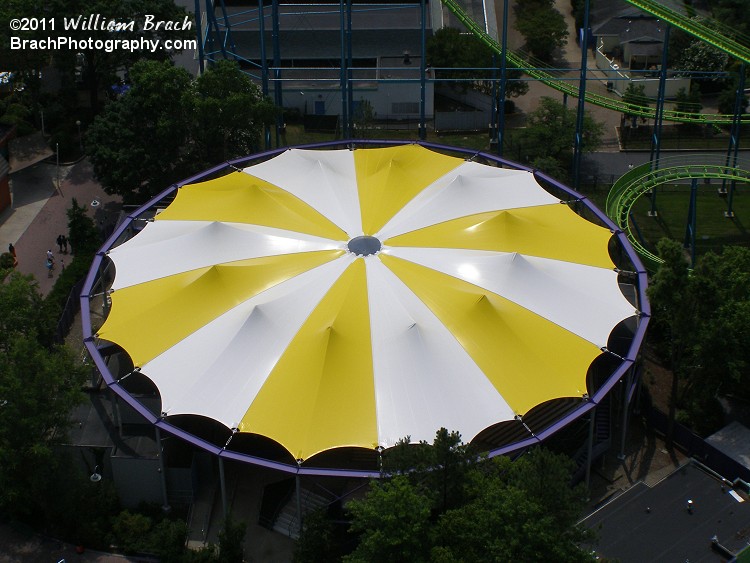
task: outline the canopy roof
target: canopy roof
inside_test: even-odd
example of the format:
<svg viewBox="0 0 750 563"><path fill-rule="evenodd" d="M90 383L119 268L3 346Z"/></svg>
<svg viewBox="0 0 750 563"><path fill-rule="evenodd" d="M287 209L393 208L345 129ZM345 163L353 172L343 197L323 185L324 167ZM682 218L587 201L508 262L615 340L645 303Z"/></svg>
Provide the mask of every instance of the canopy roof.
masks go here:
<svg viewBox="0 0 750 563"><path fill-rule="evenodd" d="M116 267L111 312L97 336L120 345L161 392L163 417L188 414L206 416L238 432L257 434L277 441L299 461L336 447L388 448L403 438L431 441L439 427L460 431L466 441L498 422L510 420L553 398L586 396L587 369L602 352L615 325L638 312L622 294L607 245L613 233L580 217L541 187L530 172L476 163L411 144L381 148L330 150L289 149L265 161L215 179L181 186L174 201L136 236L108 252Z"/></svg>

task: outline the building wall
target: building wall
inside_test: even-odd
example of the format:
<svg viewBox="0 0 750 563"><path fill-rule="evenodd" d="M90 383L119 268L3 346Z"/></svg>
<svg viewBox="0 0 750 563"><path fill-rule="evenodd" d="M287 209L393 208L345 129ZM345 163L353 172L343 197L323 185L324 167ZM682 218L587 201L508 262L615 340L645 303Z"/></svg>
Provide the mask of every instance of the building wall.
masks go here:
<svg viewBox="0 0 750 563"><path fill-rule="evenodd" d="M142 502L163 504L163 494L158 459L122 457L111 457L111 468L116 489L124 507L133 508Z"/></svg>
<svg viewBox="0 0 750 563"><path fill-rule="evenodd" d="M11 205L11 200L10 187L9 176L6 174L0 174L0 213Z"/></svg>
<svg viewBox="0 0 750 563"><path fill-rule="evenodd" d="M420 118L420 86L418 81L414 83L387 83L383 82L371 87L354 89L352 97L355 105L364 100L370 103L375 113L375 119L402 120L415 120ZM302 89L298 88L288 88L283 91L282 102L285 108L295 108L303 115L319 114L322 108L322 115L342 115L342 98L339 90L323 89ZM428 82L425 86L425 117L429 120L433 119L434 109L434 84Z"/></svg>

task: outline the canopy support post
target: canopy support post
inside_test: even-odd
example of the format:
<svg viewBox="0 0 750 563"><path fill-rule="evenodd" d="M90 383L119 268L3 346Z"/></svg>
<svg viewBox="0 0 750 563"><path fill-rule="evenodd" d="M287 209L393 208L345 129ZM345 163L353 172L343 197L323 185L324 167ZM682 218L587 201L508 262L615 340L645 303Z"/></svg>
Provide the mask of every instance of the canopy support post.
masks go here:
<svg viewBox="0 0 750 563"><path fill-rule="evenodd" d="M420 18L421 22L420 41L420 113L418 134L420 140L426 140L426 125L425 121L426 117L426 29L426 0L421 0L420 5ZM434 115L434 107L433 112Z"/></svg>
<svg viewBox="0 0 750 563"><path fill-rule="evenodd" d="M584 139L585 97L587 81L587 64L589 13L589 0L585 0L583 30L580 40L581 54L581 63L576 121L576 126L573 165L573 189L580 190L580 171Z"/></svg>
<svg viewBox="0 0 750 563"><path fill-rule="evenodd" d="M629 423L628 416L629 401L628 399L630 387L633 375L633 367L627 373L626 379L623 382L622 388L623 396L623 406L620 450L617 459L621 461L625 459L625 453L627 436L628 424Z"/></svg>
<svg viewBox="0 0 750 563"><path fill-rule="evenodd" d="M303 527L301 507L301 483L300 474L296 472L295 479L296 497L296 501L298 532L301 537Z"/></svg>
<svg viewBox="0 0 750 563"><path fill-rule="evenodd" d="M667 72L668 50L671 25L667 23L665 28L661 67L659 77L659 82L657 102L655 113L654 127L652 136L650 158L651 164L651 171L655 171L659 169L660 165L660 156L662 125L665 99L665 92ZM652 217L656 217L658 213L656 207L656 191L653 187L651 193L651 207L648 215Z"/></svg>
<svg viewBox="0 0 750 563"><path fill-rule="evenodd" d="M595 421L596 406L590 410L590 420L588 438L587 454L586 463L585 480L586 488L590 490L590 483L593 448L594 431Z"/></svg>
<svg viewBox="0 0 750 563"><path fill-rule="evenodd" d="M226 489L226 484L224 467L223 458L220 456L218 456L219 466L219 473L222 504L224 519L226 519L228 515L228 511Z"/></svg>
<svg viewBox="0 0 750 563"><path fill-rule="evenodd" d="M496 142L497 144L497 156L503 156L504 133L505 125L505 107L507 87L507 47L508 25L508 14L509 0L503 0L503 21L501 45L501 66L500 87L498 107L498 118Z"/></svg>
<svg viewBox="0 0 750 563"><path fill-rule="evenodd" d="M164 512L168 512L171 508L168 501L167 485L165 468L163 458L163 452L161 434L158 425L154 425L157 448L158 472L159 470L163 497L163 503L162 508Z"/></svg>

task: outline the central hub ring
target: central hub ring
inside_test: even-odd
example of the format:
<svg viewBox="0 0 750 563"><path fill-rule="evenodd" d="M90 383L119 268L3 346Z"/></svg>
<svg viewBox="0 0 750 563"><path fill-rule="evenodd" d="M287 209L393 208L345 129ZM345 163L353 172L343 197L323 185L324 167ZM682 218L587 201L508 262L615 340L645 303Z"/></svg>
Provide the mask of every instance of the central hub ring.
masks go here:
<svg viewBox="0 0 750 563"><path fill-rule="evenodd" d="M350 240L347 245L348 250L354 254L366 256L378 253L382 247L380 240L372 236L359 236Z"/></svg>

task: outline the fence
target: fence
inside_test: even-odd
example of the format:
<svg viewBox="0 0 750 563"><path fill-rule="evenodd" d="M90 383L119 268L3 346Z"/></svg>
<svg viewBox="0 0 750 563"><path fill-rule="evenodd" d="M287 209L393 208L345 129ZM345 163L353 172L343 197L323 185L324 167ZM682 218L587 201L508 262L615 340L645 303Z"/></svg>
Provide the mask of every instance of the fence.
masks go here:
<svg viewBox="0 0 750 563"><path fill-rule="evenodd" d="M67 300L57 324L54 337L54 342L58 344L63 344L67 336L80 309L80 294L86 278L80 280L74 285L69 294Z"/></svg>
<svg viewBox="0 0 750 563"><path fill-rule="evenodd" d="M750 481L750 469L722 452L682 424L674 422L674 443L680 447L689 456L695 458L703 464L720 475L732 481L738 477L746 482ZM668 415L653 407L648 407L644 412L648 426L660 433L666 435L669 423Z"/></svg>

